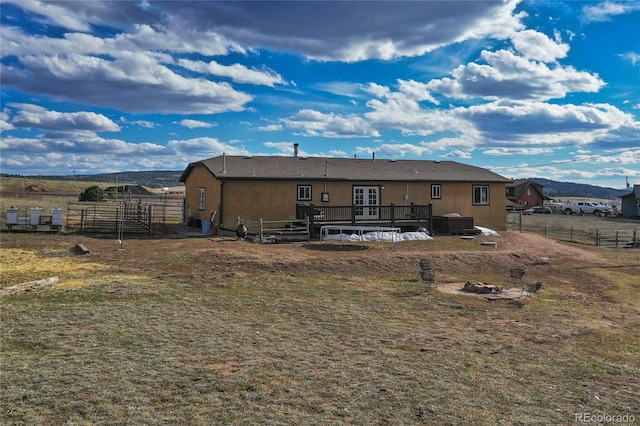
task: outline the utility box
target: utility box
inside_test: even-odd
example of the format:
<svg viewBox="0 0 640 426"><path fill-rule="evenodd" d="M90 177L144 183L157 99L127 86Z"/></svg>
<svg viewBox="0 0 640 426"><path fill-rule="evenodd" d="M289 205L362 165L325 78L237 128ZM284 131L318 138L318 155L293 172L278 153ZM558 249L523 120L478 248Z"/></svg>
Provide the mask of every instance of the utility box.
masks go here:
<svg viewBox="0 0 640 426"><path fill-rule="evenodd" d="M59 208L52 208L51 211L51 226L54 227L61 227L63 223L63 209Z"/></svg>
<svg viewBox="0 0 640 426"><path fill-rule="evenodd" d="M7 208L7 213L6 224L8 229L12 229L13 225L17 225L18 223L18 217L19 209L14 207L10 207L12 208Z"/></svg>
<svg viewBox="0 0 640 426"><path fill-rule="evenodd" d="M472 235L480 233L474 226L474 217L458 216L434 216L433 221L433 228L436 233L448 235Z"/></svg>
<svg viewBox="0 0 640 426"><path fill-rule="evenodd" d="M30 213L30 223L34 228L38 226L40 223L40 218L42 213L42 209L40 208L31 208Z"/></svg>

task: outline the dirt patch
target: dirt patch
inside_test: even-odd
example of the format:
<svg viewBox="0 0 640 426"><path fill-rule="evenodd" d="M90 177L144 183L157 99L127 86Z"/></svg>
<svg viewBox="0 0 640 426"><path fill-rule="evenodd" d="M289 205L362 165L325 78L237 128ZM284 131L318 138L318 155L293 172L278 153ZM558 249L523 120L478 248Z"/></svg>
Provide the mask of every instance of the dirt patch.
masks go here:
<svg viewBox="0 0 640 426"><path fill-rule="evenodd" d="M43 188L37 185L30 185L23 189L27 192L38 193L44 192L48 192Z"/></svg>

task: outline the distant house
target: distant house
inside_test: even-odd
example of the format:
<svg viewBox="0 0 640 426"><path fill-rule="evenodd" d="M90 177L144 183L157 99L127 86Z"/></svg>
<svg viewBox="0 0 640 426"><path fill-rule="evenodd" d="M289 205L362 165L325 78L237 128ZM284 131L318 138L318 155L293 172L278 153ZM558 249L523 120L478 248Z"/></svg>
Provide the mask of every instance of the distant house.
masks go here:
<svg viewBox="0 0 640 426"><path fill-rule="evenodd" d="M208 220L216 212L214 223L222 228L232 229L237 218L256 220L277 220L300 219L300 205L315 205L320 209L335 206L356 206L354 220L380 220L380 206L387 205L407 206L412 205L432 205L433 216L454 213L475 218L475 224L499 230L506 230L505 189L508 179L485 169L450 161L361 159L317 157L295 156L220 156L190 163L179 178L185 185L185 220Z"/></svg>
<svg viewBox="0 0 640 426"><path fill-rule="evenodd" d="M533 206L542 206L546 198L544 195L544 186L536 183L530 180L516 180L506 185L506 198L511 203L510 207L515 208L519 207L526 208Z"/></svg>
<svg viewBox="0 0 640 426"><path fill-rule="evenodd" d="M640 185L634 185L633 190L626 194L620 197L621 199L621 212L623 217L631 218L636 217L640 217Z"/></svg>

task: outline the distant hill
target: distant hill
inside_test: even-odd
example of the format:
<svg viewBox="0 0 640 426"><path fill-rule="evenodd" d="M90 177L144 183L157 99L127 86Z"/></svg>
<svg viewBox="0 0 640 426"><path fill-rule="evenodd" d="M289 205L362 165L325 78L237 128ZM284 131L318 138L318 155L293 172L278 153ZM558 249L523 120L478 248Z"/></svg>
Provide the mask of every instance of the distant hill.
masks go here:
<svg viewBox="0 0 640 426"><path fill-rule="evenodd" d="M528 178L531 180L539 184L544 186L544 191L545 195L552 198L565 197L587 198L615 200L617 198L625 194L625 190L616 189L596 186L586 184L582 184L567 182L560 182L542 178Z"/></svg>
<svg viewBox="0 0 640 426"><path fill-rule="evenodd" d="M178 181L183 171L127 171L123 172L90 175L56 175L46 176L48 175L28 176L4 175L5 176L35 178L49 180L68 180L94 182L103 182L111 184L117 183L120 184L139 185L151 188L156 188L182 186L184 185Z"/></svg>

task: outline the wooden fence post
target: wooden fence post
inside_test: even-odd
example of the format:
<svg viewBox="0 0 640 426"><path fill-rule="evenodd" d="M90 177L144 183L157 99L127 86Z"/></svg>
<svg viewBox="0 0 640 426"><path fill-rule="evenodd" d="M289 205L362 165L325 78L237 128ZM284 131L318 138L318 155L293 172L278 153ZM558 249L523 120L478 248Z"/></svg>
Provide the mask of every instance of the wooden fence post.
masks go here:
<svg viewBox="0 0 640 426"><path fill-rule="evenodd" d="M148 207L147 227L148 231L148 235L152 235L152 207L150 204Z"/></svg>
<svg viewBox="0 0 640 426"><path fill-rule="evenodd" d="M596 246L599 247L600 245L600 237L599 228L597 228L596 231Z"/></svg>
<svg viewBox="0 0 640 426"><path fill-rule="evenodd" d="M263 225L263 220L261 217L259 220L259 240L260 242L264 242L263 233L264 230Z"/></svg>
<svg viewBox="0 0 640 426"><path fill-rule="evenodd" d="M519 213L519 229L522 234L523 231L523 222L522 218L523 218L522 210L520 210Z"/></svg>

